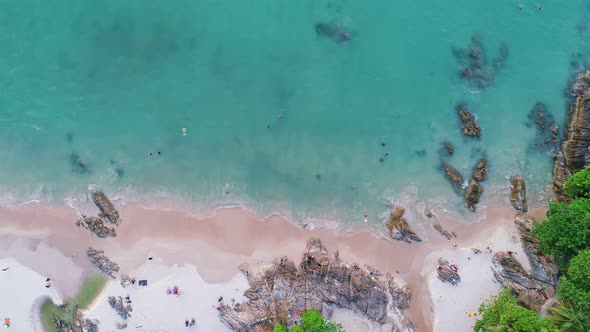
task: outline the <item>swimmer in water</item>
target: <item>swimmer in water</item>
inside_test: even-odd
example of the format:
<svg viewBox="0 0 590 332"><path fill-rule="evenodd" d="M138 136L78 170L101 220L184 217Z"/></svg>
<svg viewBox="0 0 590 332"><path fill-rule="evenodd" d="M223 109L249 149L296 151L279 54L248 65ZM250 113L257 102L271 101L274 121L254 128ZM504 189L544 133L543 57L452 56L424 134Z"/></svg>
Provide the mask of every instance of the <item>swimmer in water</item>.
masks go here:
<svg viewBox="0 0 590 332"><path fill-rule="evenodd" d="M364 211L364 220L366 224L368 221L368 212L366 211Z"/></svg>

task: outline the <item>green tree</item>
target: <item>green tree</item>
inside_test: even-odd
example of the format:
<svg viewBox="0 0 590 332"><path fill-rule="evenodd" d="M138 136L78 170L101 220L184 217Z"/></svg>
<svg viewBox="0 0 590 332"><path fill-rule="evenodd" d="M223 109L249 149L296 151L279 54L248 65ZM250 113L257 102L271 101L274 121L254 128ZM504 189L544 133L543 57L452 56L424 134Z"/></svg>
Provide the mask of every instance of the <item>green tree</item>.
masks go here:
<svg viewBox="0 0 590 332"><path fill-rule="evenodd" d="M547 220L541 223L536 223L533 233L539 240L539 248L543 253L551 255L559 261L561 269L567 267L567 261L577 254L580 251L590 247L590 200L585 198L572 200L571 204L565 203L550 203L550 209L547 213Z"/></svg>
<svg viewBox="0 0 590 332"><path fill-rule="evenodd" d="M516 299L507 288L497 296L482 304L479 309L481 319L477 320L473 330L476 332L501 331L526 332L530 332L555 331L549 321L541 318L537 312L530 310L518 305Z"/></svg>
<svg viewBox="0 0 590 332"><path fill-rule="evenodd" d="M565 304L564 302L560 302L558 305L550 309L551 314L546 318L561 332L585 332L590 331L590 313L588 310L584 310L574 305Z"/></svg>
<svg viewBox="0 0 590 332"><path fill-rule="evenodd" d="M564 187L564 191L568 197L572 199L579 198L590 198L590 168L586 168L582 170L575 173L565 182Z"/></svg>
<svg viewBox="0 0 590 332"><path fill-rule="evenodd" d="M274 326L273 332L287 332L287 328L285 324L278 324Z"/></svg>
<svg viewBox="0 0 590 332"><path fill-rule="evenodd" d="M297 325L293 325L289 330L289 332L304 332L304 330L301 326Z"/></svg>
<svg viewBox="0 0 590 332"><path fill-rule="evenodd" d="M590 249L587 249L580 252L572 259L566 272L560 279L557 292L561 298L573 302L578 307L582 309L590 310Z"/></svg>

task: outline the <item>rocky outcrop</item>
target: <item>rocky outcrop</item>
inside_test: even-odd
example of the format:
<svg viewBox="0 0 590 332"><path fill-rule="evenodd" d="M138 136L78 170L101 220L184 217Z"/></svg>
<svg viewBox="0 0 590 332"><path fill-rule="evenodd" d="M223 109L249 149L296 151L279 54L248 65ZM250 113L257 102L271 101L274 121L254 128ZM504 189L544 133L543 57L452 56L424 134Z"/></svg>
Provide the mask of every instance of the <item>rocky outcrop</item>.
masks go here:
<svg viewBox="0 0 590 332"><path fill-rule="evenodd" d="M87 251L87 255L92 263L100 270L112 278L116 278L116 274L119 270L119 266L106 257L103 250L99 250L89 247Z"/></svg>
<svg viewBox="0 0 590 332"><path fill-rule="evenodd" d="M531 145L532 149L544 151L550 149L555 154L558 149L559 130L556 122L552 114L547 111L546 106L542 103L536 103L530 111L528 117L527 127L531 127L535 126L537 134L535 139Z"/></svg>
<svg viewBox="0 0 590 332"><path fill-rule="evenodd" d="M454 149L453 145L449 142L446 141L442 143L442 145L444 150L448 156L452 156L454 153Z"/></svg>
<svg viewBox="0 0 590 332"><path fill-rule="evenodd" d="M442 169L444 172L447 179L453 188L453 189L457 194L461 193L463 184L463 178L461 174L454 168L443 161L441 161L441 165Z"/></svg>
<svg viewBox="0 0 590 332"><path fill-rule="evenodd" d="M481 38L477 35L473 35L470 43L467 47L462 49L453 48L453 52L457 61L461 64L461 69L459 75L461 78L468 81L473 85L481 89L487 88L494 82L496 73L503 68L508 56L508 47L504 42L500 46L498 56L490 60L487 56L485 47Z"/></svg>
<svg viewBox="0 0 590 332"><path fill-rule="evenodd" d="M114 228L109 227L105 225L106 220L102 218L85 216L86 215L82 215L80 219L78 220L76 224L81 227L88 229L92 233L101 238L110 237L116 237L116 232Z"/></svg>
<svg viewBox="0 0 590 332"><path fill-rule="evenodd" d="M442 282L446 282L451 284L455 286L461 281L461 279L458 273L458 268L455 264L451 264L450 262L443 258L439 258L437 268L437 276Z"/></svg>
<svg viewBox="0 0 590 332"><path fill-rule="evenodd" d="M404 241L410 243L413 241L422 241L420 237L410 228L408 222L403 216L405 212L405 208L398 206L392 211L390 215L390 220L386 224L389 231L391 237L396 240Z"/></svg>
<svg viewBox="0 0 590 332"><path fill-rule="evenodd" d="M433 226L435 230L436 230L443 236L449 240L457 235L454 234L454 233L449 232L443 228L441 224L437 221L433 223Z"/></svg>
<svg viewBox="0 0 590 332"><path fill-rule="evenodd" d="M113 296L109 296L111 297L108 297L108 302L109 304L123 320L128 318L132 316L130 314L133 310L131 306L132 305L125 305L123 298L121 296L117 297Z"/></svg>
<svg viewBox="0 0 590 332"><path fill-rule="evenodd" d="M493 265L492 269L495 277L501 284L510 288L517 297L519 303L525 307L533 310L540 311L544 303L554 295L554 289L548 288L543 284L538 282L530 275L527 272L514 256L512 252L504 251L499 251L494 254L492 261Z"/></svg>
<svg viewBox="0 0 590 332"><path fill-rule="evenodd" d="M526 193L526 185L524 179L520 176L511 176L510 179L510 202L513 207L518 211L527 212L528 208Z"/></svg>
<svg viewBox="0 0 590 332"><path fill-rule="evenodd" d="M92 198L95 204L99 209L101 214L98 216L104 218L110 222L117 225L121 223L121 219L118 212L114 206L104 193L99 191L99 192L92 192Z"/></svg>
<svg viewBox="0 0 590 332"><path fill-rule="evenodd" d="M53 315L53 323L55 327L57 332L76 332L80 331L80 329L76 327L73 323L66 320L64 320L60 319L57 315Z"/></svg>
<svg viewBox="0 0 590 332"><path fill-rule="evenodd" d="M530 262L531 268L530 274L532 278L540 283L545 287L554 289L556 287L558 279L558 271L556 263L552 257L542 254L539 249L539 243L537 238L531 235L534 228L535 219L525 213L517 213L515 220L515 225L519 235L524 252Z"/></svg>
<svg viewBox="0 0 590 332"><path fill-rule="evenodd" d="M590 69L580 74L571 88L571 92L574 99L569 109L567 130L564 136L566 136L561 145L561 151L555 155L555 161L553 173L553 188L556 195L556 200L566 202L567 198L563 192L563 185L568 178L575 172L584 168L590 159Z"/></svg>
<svg viewBox="0 0 590 332"><path fill-rule="evenodd" d="M467 136L476 137L481 137L482 131L474 116L468 109L466 105L461 104L457 106L457 111L459 116L461 129L463 134Z"/></svg>
<svg viewBox="0 0 590 332"><path fill-rule="evenodd" d="M335 306L351 309L371 320L383 324L391 324L393 331L414 331L414 327L403 309L408 307L411 294L407 288L399 287L382 276L378 271L343 262L336 256L330 255L327 249L323 247L319 239L310 239L301 261L298 265L286 257L276 260L272 267L257 273L251 271L247 265L240 266L251 287L243 294L249 300L243 303L229 304L221 303L218 308L219 317L224 324L235 331L252 331L266 328L270 329L277 323L286 322L288 326L295 324L303 311L310 309L327 312L330 307Z"/></svg>
<svg viewBox="0 0 590 332"><path fill-rule="evenodd" d="M487 178L487 159L483 156L477 163L474 168L473 171L472 178L476 180L481 182L486 180Z"/></svg>
<svg viewBox="0 0 590 332"><path fill-rule="evenodd" d="M465 196L465 204L468 209L474 212L476 211L477 205L479 203L482 192L483 194L483 189L477 180L472 178L469 183L466 189Z"/></svg>

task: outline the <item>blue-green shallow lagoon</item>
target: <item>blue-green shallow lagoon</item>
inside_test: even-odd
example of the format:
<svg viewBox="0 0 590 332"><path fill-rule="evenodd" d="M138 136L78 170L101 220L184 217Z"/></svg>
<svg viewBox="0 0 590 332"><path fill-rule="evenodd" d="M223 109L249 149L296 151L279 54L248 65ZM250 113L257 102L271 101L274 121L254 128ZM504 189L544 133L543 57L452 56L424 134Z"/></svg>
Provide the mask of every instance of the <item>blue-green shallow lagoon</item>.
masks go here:
<svg viewBox="0 0 590 332"><path fill-rule="evenodd" d="M448 160L468 177L477 159L485 152L490 162L490 178L485 184L482 206L506 201L508 175L523 174L528 182L531 203L547 200L551 166L550 152L529 151L536 129L526 127L527 114L536 102L544 102L562 126L568 101L565 91L589 51L584 48L589 3L580 0L540 2L522 2L522 11L516 1L430 0L365 1L271 0L243 1L200 0L182 1L4 1L0 2L0 180L2 203L11 204L36 199L62 205L64 198L86 192L89 184L139 200L170 196L199 210L230 204L244 204L261 213L286 212L299 221L314 218L340 220L349 224L362 222L365 209L371 222L378 223L386 209L384 200L422 201L431 208L441 207L468 215L439 169L439 143L446 139L455 145L456 155ZM491 86L483 90L460 78L461 65L451 49L468 47L473 35L479 34L490 60L498 56L501 43L507 43L508 57ZM480 140L462 137L455 109L457 102L466 102L484 130ZM331 21L351 32L352 41L340 43L316 35L314 24ZM80 174L71 164L74 153L88 166L88 174Z"/></svg>

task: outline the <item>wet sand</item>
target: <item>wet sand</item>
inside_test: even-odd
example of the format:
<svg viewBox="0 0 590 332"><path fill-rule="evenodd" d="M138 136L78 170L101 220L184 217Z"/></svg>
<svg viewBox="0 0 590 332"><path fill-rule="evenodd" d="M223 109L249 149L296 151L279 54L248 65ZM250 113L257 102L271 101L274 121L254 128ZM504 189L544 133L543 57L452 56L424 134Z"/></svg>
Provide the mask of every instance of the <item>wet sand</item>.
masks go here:
<svg viewBox="0 0 590 332"><path fill-rule="evenodd" d="M87 230L74 226L77 216L73 209L52 207L39 204L30 204L14 209L0 209L0 237L7 241L23 238L55 248L86 272L78 276L70 275L65 279L75 279L55 283L63 294L72 293L72 285L79 285L84 276L97 271L87 260L85 250L90 246L105 250L105 254L121 266L121 273L136 269L153 256L159 257L169 264L190 264L196 266L204 281L220 283L230 281L238 272L237 266L245 261L253 266L268 264L275 257L286 255L298 261L309 237L318 237L330 251L339 250L342 259L372 266L406 281L415 294L410 309L410 317L419 331L432 331L433 315L427 276L423 271L431 268L424 264L431 253L451 248L453 243L471 245L480 239L485 242L496 229L505 228L510 234L514 232L513 222L515 211L510 207L487 207L485 214L485 220L477 224L460 223L455 216L444 214L438 215L440 222L447 231L455 232L458 237L450 241L439 235L433 228L427 229L428 242L409 244L391 241L379 235L376 230L369 227L361 227L348 231L325 229L308 230L295 226L280 216L261 218L240 208L219 209L213 216L202 219L193 216L188 211L147 209L135 204L118 207L123 221L117 229L118 236L114 238L100 239L91 235ZM543 217L544 211L537 210L531 215ZM32 269L40 269L34 262L27 262ZM19 252L10 252L11 256L19 260Z"/></svg>

